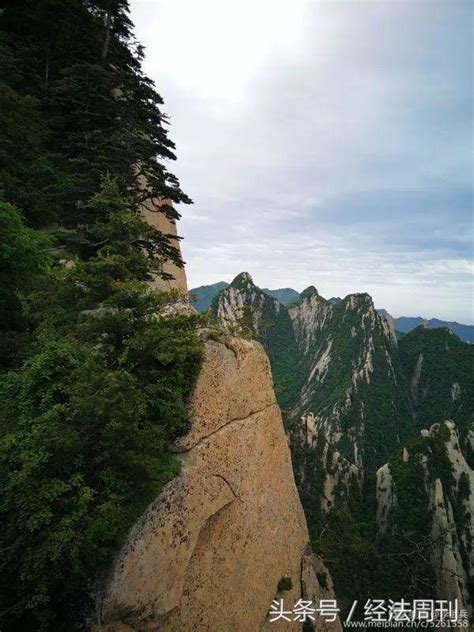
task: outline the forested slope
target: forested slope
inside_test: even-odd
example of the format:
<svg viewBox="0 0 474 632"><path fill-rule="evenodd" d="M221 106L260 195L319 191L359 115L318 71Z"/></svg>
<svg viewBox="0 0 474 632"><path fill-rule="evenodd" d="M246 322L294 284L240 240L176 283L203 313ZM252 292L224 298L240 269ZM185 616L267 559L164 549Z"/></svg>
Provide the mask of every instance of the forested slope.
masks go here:
<svg viewBox="0 0 474 632"><path fill-rule="evenodd" d="M0 629L5 630L72 630L87 624L95 583L148 503L180 468L168 450L169 441L185 428L189 418L185 403L201 362L201 346L195 335L197 316L161 316L170 296L155 294L146 283L161 272L164 259L182 265L179 253L167 236L143 221L140 208L144 200L169 201L155 210L175 220L179 216L173 204L190 202L167 165L175 158L160 95L142 70L143 50L134 38L126 0L17 0L4 3L0 18L0 362Z"/></svg>

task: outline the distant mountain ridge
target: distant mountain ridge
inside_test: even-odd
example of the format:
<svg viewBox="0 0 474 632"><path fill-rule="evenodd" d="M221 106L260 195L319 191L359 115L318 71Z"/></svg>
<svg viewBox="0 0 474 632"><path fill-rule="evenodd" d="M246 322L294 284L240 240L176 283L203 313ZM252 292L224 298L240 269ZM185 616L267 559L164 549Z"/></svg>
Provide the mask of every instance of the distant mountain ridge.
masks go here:
<svg viewBox="0 0 474 632"><path fill-rule="evenodd" d="M288 305L290 303L299 301L300 295L297 291L291 288L282 288L273 290L266 288L262 288L262 291L266 294L278 300L284 305Z"/></svg>
<svg viewBox="0 0 474 632"><path fill-rule="evenodd" d="M214 297L221 291L229 286L229 283L221 281L214 284L201 286L191 289L188 294L191 302L198 312L205 312L210 306Z"/></svg>
<svg viewBox="0 0 474 632"><path fill-rule="evenodd" d="M426 323L429 329L433 329L445 327L451 329L459 338L465 342L474 342L474 326L470 325L461 324L455 321L451 322L442 320L436 318L432 318L428 320L421 317L407 317L403 316L398 318L393 318L394 327L398 332L407 333L411 331L417 327ZM386 310L382 309L377 310L380 314L385 316L388 314Z"/></svg>
<svg viewBox="0 0 474 632"><path fill-rule="evenodd" d="M450 329L464 342L474 343L474 326L462 324L455 321L451 322L435 318L427 319L420 317L403 317L393 318L393 324L396 332L407 333L426 322L428 328L433 329L445 327ZM200 286L189 291L190 300L199 313L205 311L211 306L212 299L223 290L227 288L231 284L221 281L214 284ZM260 290L269 296L277 299L280 303L286 306L292 303L300 302L301 294L292 288L269 289L265 287ZM329 298L328 303L335 304L343 300L338 297ZM383 308L376 311L383 316L390 316L389 312Z"/></svg>

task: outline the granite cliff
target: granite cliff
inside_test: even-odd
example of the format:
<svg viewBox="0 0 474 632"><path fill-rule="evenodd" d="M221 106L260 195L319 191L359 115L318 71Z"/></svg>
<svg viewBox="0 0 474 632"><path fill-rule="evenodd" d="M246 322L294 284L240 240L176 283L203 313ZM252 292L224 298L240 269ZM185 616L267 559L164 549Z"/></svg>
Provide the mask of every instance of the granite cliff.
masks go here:
<svg viewBox="0 0 474 632"><path fill-rule="evenodd" d="M191 403L194 414L189 432L172 446L182 463L180 475L169 484L141 518L118 557L98 600L98 631L159 630L167 631L198 630L251 632L270 629L301 630L301 623L269 623L268 614L273 598L282 598L291 609L298 599L334 598L331 579L321 560L311 553L305 519L294 481L289 450L273 388L272 376L267 356L259 343L222 334L220 341L208 340L204 361ZM341 630L340 622L322 624L324 629ZM285 578L287 591L279 592L279 582Z"/></svg>
<svg viewBox="0 0 474 632"><path fill-rule="evenodd" d="M176 221L167 217L164 213L160 212L160 207L164 204L171 204L171 202L166 200L162 201L156 199L144 201L142 208L143 217L147 222L156 229L169 236L172 246L177 249L181 258L180 239L177 234L177 230ZM155 275L151 285L155 290L164 292L171 290L178 290L183 296L187 296L188 292L186 276L184 265L181 267L169 259L163 257L161 264L161 275Z"/></svg>

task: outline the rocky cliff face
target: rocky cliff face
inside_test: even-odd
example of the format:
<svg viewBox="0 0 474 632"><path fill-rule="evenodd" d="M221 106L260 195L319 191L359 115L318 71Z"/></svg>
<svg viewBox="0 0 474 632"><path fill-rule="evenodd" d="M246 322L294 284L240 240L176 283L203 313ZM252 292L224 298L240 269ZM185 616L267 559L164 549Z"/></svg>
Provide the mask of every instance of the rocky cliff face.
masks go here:
<svg viewBox="0 0 474 632"><path fill-rule="evenodd" d="M433 424L451 418L457 425L460 449L469 473L474 461L472 447L474 388L472 366L474 349L446 330L417 329L398 341L390 317L378 314L368 294L353 294L341 299L325 300L312 285L302 293L298 304L287 307L268 302L246 273L219 295L213 307L218 315L261 340L270 357L290 443L296 481L307 519L312 539L327 558L339 598L365 600L384 589L386 598L426 598L430 588L432 597L455 594L454 589L441 587L446 575L435 584L429 583L439 565L458 570L461 555L464 572L460 583L467 585L472 566L471 550L467 534L474 528L472 511L461 511L455 497L450 500L452 515L446 501L447 485L452 490L449 461L437 438L426 440L423 450L433 450L432 460L445 468L444 474L427 483L419 468L405 470L399 463L412 450L410 442ZM437 548L438 556L423 553L425 545L434 534L426 532L428 522L436 532L444 524L450 530L461 519L464 531L452 533L452 546ZM412 564L414 549L421 552L417 565ZM462 481L460 487L469 499L469 487ZM459 551L451 554L445 552L458 546ZM349 569L358 565L362 568L359 573ZM385 508L395 502L391 513ZM404 488L408 494L395 493Z"/></svg>
<svg viewBox="0 0 474 632"><path fill-rule="evenodd" d="M305 519L295 486L289 452L279 409L275 399L272 377L267 357L258 343L224 335L222 342L207 341L206 356L191 404L194 414L190 431L173 446L182 463L181 474L167 486L135 527L114 566L99 600L98 614L101 631L144 630L180 631L194 630L253 632L266 629L298 630L302 623L269 623L268 614L273 598L282 598L291 609L300 597L315 599L333 597L331 580L320 559L310 553ZM281 578L289 578L285 592L277 593ZM340 622L336 622L325 629L340 630Z"/></svg>
<svg viewBox="0 0 474 632"><path fill-rule="evenodd" d="M402 386L404 380L397 355L397 340L389 322L379 316L368 294L353 294L336 303L331 303L320 296L313 287L303 292L300 304L289 310L298 343L303 356L305 378L291 414L294 428L298 431L298 419L307 427L307 414L312 415L314 429L313 442L324 436L326 443L334 445L349 462L361 469L377 462L384 450L388 432L396 443L408 430L405 423L408 411L407 398L401 398L398 385Z"/></svg>
<svg viewBox="0 0 474 632"><path fill-rule="evenodd" d="M143 206L142 210L144 219L152 226L158 230L171 236L171 244L181 253L180 243L177 234L176 222L170 219L163 213L157 211L161 204L170 203L169 201L165 200L161 202L155 199L146 201ZM156 276L150 284L156 290L161 291L178 290L182 295L187 297L188 293L186 275L184 267L179 267L167 259L163 259L162 264L162 272L170 277L166 279Z"/></svg>
<svg viewBox="0 0 474 632"><path fill-rule="evenodd" d="M411 552L410 563L414 567L422 561L428 560L434 571L432 590L438 599L457 600L462 607L470 611L472 607L471 594L474 577L474 550L472 544L472 531L474 511L474 474L466 461L460 446L458 433L455 424L449 420L421 432L421 439L412 442L396 457L377 471L377 520L379 535L383 540L390 533L396 540L399 536L400 524L405 518L403 505L410 501L412 514L420 511L426 516L415 550ZM415 501L405 485L408 477L417 477L419 487ZM474 437L471 432L469 440L472 445Z"/></svg>
<svg viewBox="0 0 474 632"><path fill-rule="evenodd" d="M410 435L413 423L398 354L397 341L391 322L377 314L369 294L352 294L341 300L325 300L312 285L302 293L299 304L287 308L267 296L255 286L246 272L236 278L230 287L221 292L215 307L217 315L227 323L242 324L261 340L271 359L281 405L287 411L286 422L291 442L296 478L304 503L308 505L312 522L319 510L326 511L339 499L347 496L362 485L365 468L377 468L386 460L396 446Z"/></svg>

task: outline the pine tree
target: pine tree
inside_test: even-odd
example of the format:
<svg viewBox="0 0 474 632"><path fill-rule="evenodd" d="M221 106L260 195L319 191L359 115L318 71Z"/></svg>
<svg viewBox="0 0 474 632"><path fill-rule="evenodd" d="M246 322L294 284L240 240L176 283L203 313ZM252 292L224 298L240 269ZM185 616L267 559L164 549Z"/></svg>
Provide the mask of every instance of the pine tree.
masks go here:
<svg viewBox="0 0 474 632"><path fill-rule="evenodd" d="M162 259L183 263L172 241L142 219L141 206L145 199L170 200L173 204L190 202L163 162L175 159L160 95L142 71L143 49L134 39L127 2L120 0L12 0L5 2L0 22L0 355L0 629L11 632L33 630L58 632L89 628L94 589L134 522L167 481L179 472L179 464L169 451L169 444L188 424L187 398L199 370L202 350L197 334L198 316L164 316L164 307L174 297L153 292L146 282L161 272ZM180 217L172 204L156 207L170 218Z"/></svg>
<svg viewBox="0 0 474 632"><path fill-rule="evenodd" d="M83 222L93 219L77 210L77 202L85 202L99 189L101 177L108 173L116 177L122 193L135 196L137 204L146 198L168 200L176 204L191 202L179 187L178 179L164 166L162 159L175 160L174 145L167 135L167 117L161 110L163 102L152 81L143 74L141 67L144 54L143 48L134 40L126 2L66 0L16 0L7 3L0 23L1 29L0 70L2 79L20 95L34 97L43 113L48 132L44 149L52 158L61 180L50 194L59 209L55 219L59 224L79 229ZM172 206L162 205L160 211L175 219L180 216ZM141 187L139 175L146 180L146 188Z"/></svg>

